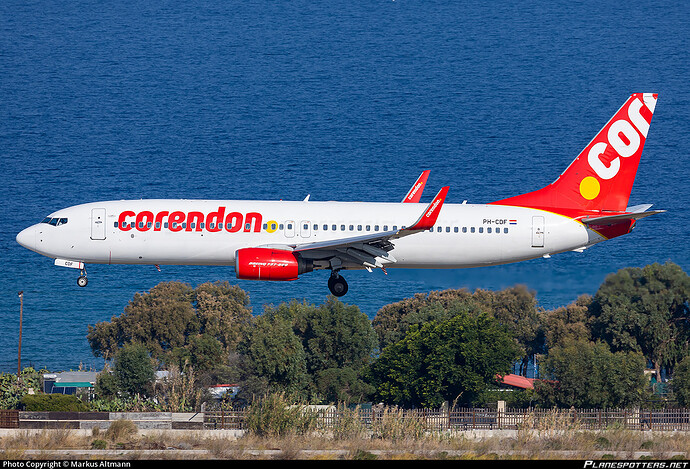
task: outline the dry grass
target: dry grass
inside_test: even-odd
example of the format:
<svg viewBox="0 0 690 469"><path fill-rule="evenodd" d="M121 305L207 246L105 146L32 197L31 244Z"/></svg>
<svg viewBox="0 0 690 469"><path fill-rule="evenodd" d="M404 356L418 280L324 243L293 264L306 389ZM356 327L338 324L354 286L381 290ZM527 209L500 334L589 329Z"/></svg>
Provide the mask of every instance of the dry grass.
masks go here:
<svg viewBox="0 0 690 469"><path fill-rule="evenodd" d="M354 418L343 418L339 425L327 432L316 430L307 435L289 434L278 437L262 437L249 433L239 438L215 436L213 432L162 431L151 433L139 432L130 421L115 422L108 431L95 430L90 434L68 430L17 431L0 438L0 459L55 458L57 454L69 459L107 458L132 459L301 459L346 460L365 459L394 460L403 459L683 459L690 457L690 433L674 432L645 432L615 428L596 432L582 429L556 414L550 419L525 419L519 430L496 432L487 436L458 432L434 432L425 427L424 422L401 418L396 412L392 411L371 428L365 428Z"/></svg>

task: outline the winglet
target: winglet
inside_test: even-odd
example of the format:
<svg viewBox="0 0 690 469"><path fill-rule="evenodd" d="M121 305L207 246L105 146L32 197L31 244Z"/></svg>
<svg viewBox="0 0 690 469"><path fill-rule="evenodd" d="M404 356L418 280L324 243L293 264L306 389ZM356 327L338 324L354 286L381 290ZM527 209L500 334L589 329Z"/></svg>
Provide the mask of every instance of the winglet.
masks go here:
<svg viewBox="0 0 690 469"><path fill-rule="evenodd" d="M430 172L430 170L424 170L421 174L415 183L402 201L402 203L418 203L421 197L426 183Z"/></svg>
<svg viewBox="0 0 690 469"><path fill-rule="evenodd" d="M404 229L407 231L416 231L427 230L433 227L436 222L449 189L449 185L442 188L427 207L423 215L411 226Z"/></svg>

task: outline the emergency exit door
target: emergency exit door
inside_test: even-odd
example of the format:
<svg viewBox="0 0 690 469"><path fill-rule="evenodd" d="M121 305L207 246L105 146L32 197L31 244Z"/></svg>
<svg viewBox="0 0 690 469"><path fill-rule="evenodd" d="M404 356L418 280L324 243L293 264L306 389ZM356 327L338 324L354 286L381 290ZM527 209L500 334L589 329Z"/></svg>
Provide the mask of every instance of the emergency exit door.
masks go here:
<svg viewBox="0 0 690 469"><path fill-rule="evenodd" d="M106 211L104 208L93 208L91 214L91 240L106 240L106 225L105 221Z"/></svg>

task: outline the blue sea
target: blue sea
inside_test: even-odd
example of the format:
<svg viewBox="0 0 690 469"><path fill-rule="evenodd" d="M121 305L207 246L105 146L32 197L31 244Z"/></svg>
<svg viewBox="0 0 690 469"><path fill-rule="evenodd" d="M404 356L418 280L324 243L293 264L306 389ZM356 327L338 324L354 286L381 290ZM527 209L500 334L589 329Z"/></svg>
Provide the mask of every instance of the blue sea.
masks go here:
<svg viewBox="0 0 690 469"><path fill-rule="evenodd" d="M505 266L465 270L403 270L346 272L351 291L342 300L357 306L372 319L382 306L419 293L451 288L500 289L523 283L535 291L541 308L550 309L570 303L583 294L594 294L606 275L625 267L671 261L690 271L688 178L690 138L690 7L686 2L516 1L497 2L412 0L330 1L83 1L4 0L0 5L0 151L2 179L0 186L0 371L17 371L20 291L24 291L21 365L58 370L103 368L103 360L93 356L86 340L87 326L119 316L136 292L145 292L163 280L193 284L226 279L248 291L255 315L267 306L296 298L320 305L326 298L328 272L315 272L288 283L237 281L232 268L127 266L87 266L90 283L85 289L76 285L77 271L53 266L51 260L22 248L15 241L16 233L62 207L98 200L153 198L268 199L303 200L400 201L423 169L432 170L423 201L427 203L441 186L451 186L447 202L484 203L540 188L554 180L633 92L659 92L658 102L629 205L648 203L669 212L642 220L634 232L584 251Z"/></svg>

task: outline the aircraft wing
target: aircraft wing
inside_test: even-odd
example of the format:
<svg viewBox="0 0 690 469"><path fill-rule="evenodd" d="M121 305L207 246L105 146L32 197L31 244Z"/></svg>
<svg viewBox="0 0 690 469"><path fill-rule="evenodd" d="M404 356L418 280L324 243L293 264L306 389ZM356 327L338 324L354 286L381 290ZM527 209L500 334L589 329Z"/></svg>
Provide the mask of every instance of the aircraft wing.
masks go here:
<svg viewBox="0 0 690 469"><path fill-rule="evenodd" d="M421 197L429 175L430 170L424 170L402 201L402 203L418 203Z"/></svg>
<svg viewBox="0 0 690 469"><path fill-rule="evenodd" d="M288 245L270 245L275 249L282 249L300 253L304 257L310 259L331 259L331 265L337 267L343 261L360 264L369 270L376 267L382 268L388 263L393 263L397 260L389 253L394 247L393 242L397 239L428 230L434 226L446 197L449 187L443 187L417 220L411 226L404 226L396 230L372 233L365 235L341 238L325 241L311 242Z"/></svg>

